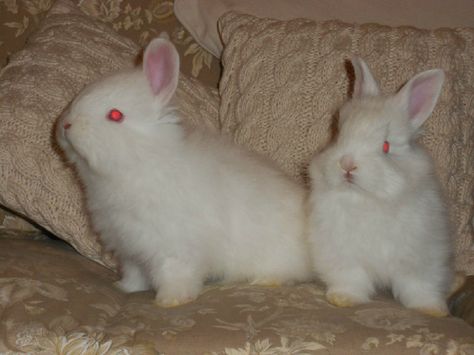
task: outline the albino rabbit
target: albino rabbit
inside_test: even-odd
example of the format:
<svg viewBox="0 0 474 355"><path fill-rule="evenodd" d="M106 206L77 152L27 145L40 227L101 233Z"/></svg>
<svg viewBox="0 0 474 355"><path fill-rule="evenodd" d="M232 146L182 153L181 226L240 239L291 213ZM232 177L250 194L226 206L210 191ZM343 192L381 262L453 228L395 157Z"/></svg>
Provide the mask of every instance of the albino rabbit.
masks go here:
<svg viewBox="0 0 474 355"><path fill-rule="evenodd" d="M118 283L123 290L130 292L152 288L157 290L156 303L162 306L174 306L196 299L206 279L220 279L225 282L246 281L256 284L277 284L306 279L312 275L304 232L305 191L266 161L210 133L186 127L170 104L178 82L179 58L175 47L167 39L157 38L150 43L145 51L143 68L118 73L105 78L85 88L61 117L57 129L58 141L69 159L75 164L86 191L87 203L93 225L107 248L115 251L122 263L123 278Z"/></svg>
<svg viewBox="0 0 474 355"><path fill-rule="evenodd" d="M340 109L338 137L336 141L313 159L310 166L312 189L310 200L310 238L314 268L328 287L326 296L329 302L337 306L348 306L369 301L377 287L390 287L395 297L407 307L416 309L435 316L448 315L445 299L452 282L452 250L448 217L430 157L415 141L418 130L434 109L444 81L444 72L438 69L425 71L412 78L397 94L390 96L381 95L377 84L364 61L356 58L352 60L355 74L353 98Z"/></svg>

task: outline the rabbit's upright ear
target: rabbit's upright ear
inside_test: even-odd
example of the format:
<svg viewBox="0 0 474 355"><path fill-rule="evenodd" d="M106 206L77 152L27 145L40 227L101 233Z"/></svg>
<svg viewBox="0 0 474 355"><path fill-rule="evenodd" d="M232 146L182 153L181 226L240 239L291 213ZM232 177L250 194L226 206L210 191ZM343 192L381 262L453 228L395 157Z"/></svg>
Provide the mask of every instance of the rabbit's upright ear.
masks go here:
<svg viewBox="0 0 474 355"><path fill-rule="evenodd" d="M146 77L153 93L160 101L160 103L165 104L171 99L177 87L179 74L179 56L173 44L164 38L154 38L147 47L144 53L143 68Z"/></svg>
<svg viewBox="0 0 474 355"><path fill-rule="evenodd" d="M397 103L407 114L412 127L416 130L422 125L431 114L435 106L440 95L445 76L443 70L439 69L433 69L418 74L408 81L396 95Z"/></svg>
<svg viewBox="0 0 474 355"><path fill-rule="evenodd" d="M378 96L380 91L378 85L366 63L362 59L354 56L351 60L354 70L355 77L354 88L352 98L361 98L369 96Z"/></svg>

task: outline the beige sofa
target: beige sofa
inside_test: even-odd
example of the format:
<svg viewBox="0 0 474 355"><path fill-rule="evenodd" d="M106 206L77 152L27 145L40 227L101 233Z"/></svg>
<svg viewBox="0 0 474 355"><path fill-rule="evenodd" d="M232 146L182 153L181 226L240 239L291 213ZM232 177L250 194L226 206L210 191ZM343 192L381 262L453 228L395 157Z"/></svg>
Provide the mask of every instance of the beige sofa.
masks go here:
<svg viewBox="0 0 474 355"><path fill-rule="evenodd" d="M466 283L449 301L453 316L435 319L402 307L385 293L368 304L342 309L326 303L323 285L316 282L287 287L269 288L242 284L229 286L209 285L195 302L168 310L154 306L152 291L124 294L113 285L119 277L119 268L113 257L103 252L84 212L81 189L71 168L65 164L51 137L55 118L82 86L107 72L132 65L141 45L166 29L182 55L182 76L175 103L191 123L230 135L236 142L269 157L298 182L307 184L305 169L309 157L327 141L332 118L338 104L347 97L350 80L344 59L353 51L370 61L386 90L394 90L410 75L426 66L443 66L450 81L441 98L440 105L421 141L434 156L455 223L456 268L474 274L472 239L472 142L474 138L472 100L473 94L474 29L428 31L377 25L351 25L334 21L291 20L311 2L297 1L291 16L279 16L286 2L275 1L271 21L233 12L223 15L217 28L217 18L230 9L263 16L251 1L195 1L187 10L185 1L176 1L176 11L187 30L174 17L172 3L149 1L132 2L83 0L78 7L68 0L58 0L46 17L50 4L0 2L2 21L11 32L8 38L0 38L0 53L10 60L0 73L0 202L5 208L0 216L0 354L326 354L474 354L474 277L469 277ZM377 16L377 7L360 18L349 18L354 12L347 8L342 20L363 23ZM470 3L454 2L468 12ZM336 11L329 2L321 2L327 10ZM474 25L448 23L444 26ZM470 21L466 15L458 20ZM408 23L387 23L396 26Z"/></svg>
<svg viewBox="0 0 474 355"><path fill-rule="evenodd" d="M471 354L474 349L473 328L460 319L453 317L440 319L432 318L405 309L386 296L379 297L370 304L347 309L331 307L324 299L324 289L321 285L309 284L278 288L268 288L239 285L223 287L209 286L195 302L177 308L161 309L154 305L152 291L126 295L116 289L112 283L118 278L116 274L81 256L66 244L56 241L32 241L1 239L0 246L1 291L2 295L0 345L0 353L58 354L115 354L319 354Z"/></svg>

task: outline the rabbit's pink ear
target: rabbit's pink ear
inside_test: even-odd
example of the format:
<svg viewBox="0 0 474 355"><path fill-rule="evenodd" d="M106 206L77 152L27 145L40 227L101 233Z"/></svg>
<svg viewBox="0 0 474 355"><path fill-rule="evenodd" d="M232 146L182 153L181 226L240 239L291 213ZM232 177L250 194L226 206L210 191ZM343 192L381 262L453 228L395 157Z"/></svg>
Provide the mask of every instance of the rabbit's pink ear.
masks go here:
<svg viewBox="0 0 474 355"><path fill-rule="evenodd" d="M351 60L354 70L355 77L354 88L352 98L360 98L368 96L375 96L379 94L379 88L377 83L369 69L367 65L362 59L354 56Z"/></svg>
<svg viewBox="0 0 474 355"><path fill-rule="evenodd" d="M163 104L167 103L173 95L177 87L179 74L179 56L173 44L164 38L154 38L147 47L144 54L143 69L146 77L151 87L153 94L158 97Z"/></svg>
<svg viewBox="0 0 474 355"><path fill-rule="evenodd" d="M444 72L440 69L434 69L420 73L415 76L405 84L397 95L404 110L408 113L408 117L412 125L415 129L419 128L431 114L436 104L440 94L444 80Z"/></svg>

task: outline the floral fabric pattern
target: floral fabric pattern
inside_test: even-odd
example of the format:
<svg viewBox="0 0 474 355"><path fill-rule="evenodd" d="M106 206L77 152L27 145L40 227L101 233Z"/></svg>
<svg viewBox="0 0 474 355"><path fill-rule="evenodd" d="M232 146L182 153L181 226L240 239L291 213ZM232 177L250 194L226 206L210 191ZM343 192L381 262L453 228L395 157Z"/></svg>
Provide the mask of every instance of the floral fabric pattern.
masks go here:
<svg viewBox="0 0 474 355"><path fill-rule="evenodd" d="M474 329L458 318L432 318L404 308L388 297L381 297L369 304L343 309L331 306L324 300L324 288L314 283L275 288L244 285L209 285L196 301L176 308L160 308L153 304L153 291L125 294L113 287L118 275L76 253L66 244L59 241L27 241L2 238L0 245L0 354L24 353L35 354L103 354L209 354L217 355L286 354L472 354L474 350Z"/></svg>
<svg viewBox="0 0 474 355"><path fill-rule="evenodd" d="M176 18L173 12L173 0L142 0L138 1L122 0L73 0L85 13L99 19L113 27L119 33L133 40L141 46L145 46L151 39L157 36L162 32L167 32L181 55L183 73L196 78L211 86L216 87L220 72L220 65L217 59L198 45ZM53 4L54 0L0 0L0 67L4 66L7 62L9 55L21 49L29 36L36 30L39 24Z"/></svg>

